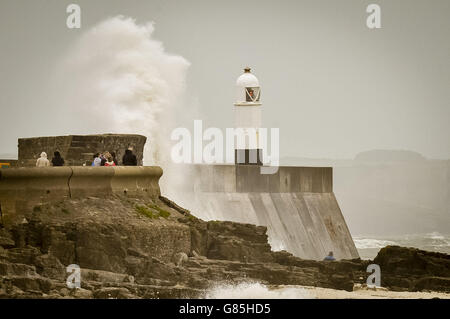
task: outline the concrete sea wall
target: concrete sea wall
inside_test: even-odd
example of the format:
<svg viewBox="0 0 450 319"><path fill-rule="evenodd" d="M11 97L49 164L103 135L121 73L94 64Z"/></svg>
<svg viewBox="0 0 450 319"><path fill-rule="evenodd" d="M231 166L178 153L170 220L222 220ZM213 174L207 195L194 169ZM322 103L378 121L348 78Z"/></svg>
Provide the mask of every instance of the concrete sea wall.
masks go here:
<svg viewBox="0 0 450 319"><path fill-rule="evenodd" d="M351 259L359 257L351 235L333 192L332 167L280 167L276 174L268 175L261 175L259 167L251 165L184 165L183 170L189 173L183 186L170 197L182 206L191 210L194 215L206 220L227 220L253 224L267 227L269 239L273 250L286 250L301 258L320 260L332 250L337 259Z"/></svg>
<svg viewBox="0 0 450 319"><path fill-rule="evenodd" d="M159 180L163 173L161 168L156 166L134 167L79 167L63 166L65 167L23 168L12 168L0 169L0 201L4 223L19 215L21 210L28 210L38 203L67 198L84 198L88 196L102 197L113 194L117 194L135 197L141 196L156 197L160 196Z"/></svg>

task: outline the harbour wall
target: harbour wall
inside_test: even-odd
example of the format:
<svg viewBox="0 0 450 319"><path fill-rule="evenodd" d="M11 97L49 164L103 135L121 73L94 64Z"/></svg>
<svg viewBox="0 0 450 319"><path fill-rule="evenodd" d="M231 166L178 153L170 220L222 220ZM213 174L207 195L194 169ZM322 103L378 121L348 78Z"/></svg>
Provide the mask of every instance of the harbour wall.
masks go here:
<svg viewBox="0 0 450 319"><path fill-rule="evenodd" d="M182 165L177 169L182 169L186 177L180 188L169 196L198 217L207 220L226 220L253 224L267 227L270 244L274 250L286 250L301 258L321 260L332 250L336 259L353 259L359 256L347 225L333 191L332 167L279 167L278 173L267 175L260 174L260 167L253 165Z"/></svg>
<svg viewBox="0 0 450 319"><path fill-rule="evenodd" d="M161 168L156 166L134 167L98 167L64 166L63 167L15 168L0 169L0 200L3 221L6 222L20 215L21 210L29 210L39 203L61 200L69 198L85 198L89 196L102 197L115 194L133 197L143 196L148 197L156 197L160 196L159 180L163 172Z"/></svg>

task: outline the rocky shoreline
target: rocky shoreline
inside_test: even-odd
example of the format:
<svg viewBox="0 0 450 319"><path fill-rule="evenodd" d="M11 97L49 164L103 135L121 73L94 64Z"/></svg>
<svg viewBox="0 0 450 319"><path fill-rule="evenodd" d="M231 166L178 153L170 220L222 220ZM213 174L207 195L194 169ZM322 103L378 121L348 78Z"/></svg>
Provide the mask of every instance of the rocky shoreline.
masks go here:
<svg viewBox="0 0 450 319"><path fill-rule="evenodd" d="M393 291L427 291L450 292L450 255L396 246L389 246L382 249L373 261L356 259L327 262L300 259L285 251L273 252L267 241L266 228L247 224L213 221L205 222L195 217L175 203L163 197L156 199L131 199L119 196L104 198L67 199L38 205L23 213L21 221L0 229L0 298L202 298L210 288L222 283L235 284L246 282L257 282L269 286L286 285L310 286L352 291L355 285L364 284L368 275L365 268L372 263L380 265L382 273L381 286ZM77 263L81 269L81 289L67 289L66 266Z"/></svg>

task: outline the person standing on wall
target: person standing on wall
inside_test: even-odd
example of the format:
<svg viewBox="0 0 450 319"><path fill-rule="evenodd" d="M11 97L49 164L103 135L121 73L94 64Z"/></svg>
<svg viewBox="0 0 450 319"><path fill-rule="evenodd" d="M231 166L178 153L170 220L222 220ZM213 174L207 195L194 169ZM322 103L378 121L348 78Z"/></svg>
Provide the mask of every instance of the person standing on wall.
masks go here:
<svg viewBox="0 0 450 319"><path fill-rule="evenodd" d="M132 153L132 149L130 146L125 152L125 154L122 159L122 165L127 166L137 166L137 160L136 156Z"/></svg>
<svg viewBox="0 0 450 319"><path fill-rule="evenodd" d="M55 166L63 166L64 164L64 160L61 156L59 151L55 151L54 153L54 157L52 159L52 165Z"/></svg>
<svg viewBox="0 0 450 319"><path fill-rule="evenodd" d="M100 155L101 154L97 153L93 156L94 159L91 165L92 166L101 166L101 162Z"/></svg>
<svg viewBox="0 0 450 319"><path fill-rule="evenodd" d="M45 167L50 166L50 162L48 161L46 152L42 152L40 155L40 159L39 157L36 162L36 167Z"/></svg>

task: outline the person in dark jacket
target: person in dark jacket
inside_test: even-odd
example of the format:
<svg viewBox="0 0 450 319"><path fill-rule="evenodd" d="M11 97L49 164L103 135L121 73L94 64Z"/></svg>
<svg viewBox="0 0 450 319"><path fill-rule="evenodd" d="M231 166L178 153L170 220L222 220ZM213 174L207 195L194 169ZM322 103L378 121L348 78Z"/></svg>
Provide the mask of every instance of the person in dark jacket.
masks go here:
<svg viewBox="0 0 450 319"><path fill-rule="evenodd" d="M131 149L127 149L125 152L125 154L122 159L122 164L125 166L137 166L137 159L135 155L133 154Z"/></svg>
<svg viewBox="0 0 450 319"><path fill-rule="evenodd" d="M64 159L63 159L58 151L55 151L54 153L54 157L52 159L52 165L55 166L63 166L64 164Z"/></svg>

